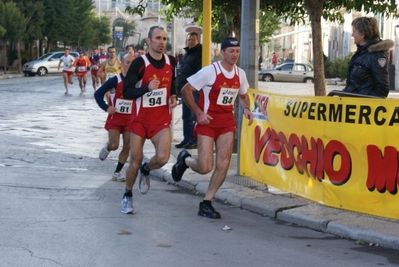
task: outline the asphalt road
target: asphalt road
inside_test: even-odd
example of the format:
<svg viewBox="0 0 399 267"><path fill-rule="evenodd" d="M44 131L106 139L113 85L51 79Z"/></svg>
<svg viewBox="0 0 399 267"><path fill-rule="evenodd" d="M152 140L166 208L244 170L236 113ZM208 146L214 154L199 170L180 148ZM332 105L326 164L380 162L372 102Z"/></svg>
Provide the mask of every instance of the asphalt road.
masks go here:
<svg viewBox="0 0 399 267"><path fill-rule="evenodd" d="M0 266L216 266L399 266L399 257L397 251L350 240L285 223L219 202L213 204L222 215L222 220L213 220L197 216L198 203L203 199L196 191L188 191L153 177L150 192L142 196L135 187L134 200L136 214L128 215L120 213L120 203L125 184L109 180L117 161L117 153L113 151L105 162L98 160L98 152L108 138L103 126L106 115L95 103L90 86L85 96L79 96L76 77L69 96L65 96L61 76L51 75L44 77L27 77L0 81L0 103L0 170L3 174L0 180ZM232 230L221 230L228 225Z"/></svg>

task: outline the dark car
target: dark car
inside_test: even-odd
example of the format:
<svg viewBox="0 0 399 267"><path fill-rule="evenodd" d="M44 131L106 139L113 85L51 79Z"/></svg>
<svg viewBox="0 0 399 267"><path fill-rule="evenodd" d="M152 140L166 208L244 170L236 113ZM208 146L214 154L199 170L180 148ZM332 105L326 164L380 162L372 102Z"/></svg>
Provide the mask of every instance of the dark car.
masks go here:
<svg viewBox="0 0 399 267"><path fill-rule="evenodd" d="M314 73L313 68L311 65L300 63L285 63L273 69L260 70L258 73L258 79L262 81L271 82L271 81L280 82L294 82L313 83L314 77Z"/></svg>
<svg viewBox="0 0 399 267"><path fill-rule="evenodd" d="M56 52L51 52L44 55L33 61L28 62L23 65L23 73L30 76L35 76L36 74L40 76L44 76L48 73L62 73L62 66L58 71L58 66L60 59L64 54L64 51L60 51ZM70 52L70 55L75 58L79 57L79 53L75 52Z"/></svg>

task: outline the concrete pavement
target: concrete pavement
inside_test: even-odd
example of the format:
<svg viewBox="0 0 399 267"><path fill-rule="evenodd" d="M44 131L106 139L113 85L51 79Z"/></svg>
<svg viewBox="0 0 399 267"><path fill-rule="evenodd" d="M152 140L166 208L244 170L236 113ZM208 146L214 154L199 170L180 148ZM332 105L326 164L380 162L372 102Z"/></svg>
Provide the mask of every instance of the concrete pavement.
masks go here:
<svg viewBox="0 0 399 267"><path fill-rule="evenodd" d="M243 177L236 174L236 168L235 155L233 155L231 167L226 180L216 195L216 199L247 210L263 215L316 230L355 240L361 243L399 249L399 221L327 207L280 190L263 185L249 178ZM174 109L172 155L169 163L160 170L154 171L151 174L175 184L170 173L180 149L175 149L174 145L182 141L181 106ZM259 81L258 89L275 93L297 95L314 95L313 84L285 83L268 83ZM182 180L176 185L205 194L211 174L200 175L188 168ZM344 86L327 85L326 91L341 90ZM399 98L399 91L391 91L388 98ZM188 150L191 154L196 155L197 150ZM148 157L152 154L145 154Z"/></svg>
<svg viewBox="0 0 399 267"><path fill-rule="evenodd" d="M249 178L236 175L235 162L233 157L232 164L225 182L216 195L216 199L247 210L282 221L307 227L316 230L374 245L378 245L399 250L399 221L331 208L315 203L280 190L263 185ZM171 169L180 150L173 148L175 144L179 143L182 139L181 105L174 109L172 155L168 163L161 169L152 171L151 175L165 180L172 184L195 191L202 194L206 193L210 175L199 175L188 169L180 183L175 183L170 174ZM313 85L286 83L269 83L259 82L258 88L270 92L286 94L313 95ZM153 146L150 142L145 142L144 153L147 159L155 153ZM0 79L22 77L20 74L0 75ZM340 90L343 86L336 86L328 85L327 92L336 89ZM392 91L389 97L398 98L399 92ZM196 150L191 150L191 154L196 155Z"/></svg>

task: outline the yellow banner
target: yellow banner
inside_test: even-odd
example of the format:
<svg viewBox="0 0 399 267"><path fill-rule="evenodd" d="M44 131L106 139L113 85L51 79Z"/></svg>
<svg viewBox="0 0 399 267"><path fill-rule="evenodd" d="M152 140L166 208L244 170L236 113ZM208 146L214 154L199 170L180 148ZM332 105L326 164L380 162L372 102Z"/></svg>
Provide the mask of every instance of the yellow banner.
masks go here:
<svg viewBox="0 0 399 267"><path fill-rule="evenodd" d="M240 175L249 176L255 180L328 206L390 218L399 219L399 159L398 155L399 143L399 101L394 99L375 99L340 97L291 96L266 93L258 90L250 89L251 107L255 119L252 125L248 126L246 120L243 120L240 140Z"/></svg>

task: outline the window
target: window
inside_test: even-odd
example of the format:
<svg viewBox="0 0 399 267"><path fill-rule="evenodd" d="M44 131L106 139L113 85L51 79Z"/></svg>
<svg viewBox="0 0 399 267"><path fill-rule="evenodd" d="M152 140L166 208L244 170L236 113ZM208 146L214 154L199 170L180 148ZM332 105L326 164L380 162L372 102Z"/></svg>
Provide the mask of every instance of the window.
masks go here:
<svg viewBox="0 0 399 267"><path fill-rule="evenodd" d="M293 65L291 64L287 64L289 65L282 66L281 70L290 71L292 70Z"/></svg>
<svg viewBox="0 0 399 267"><path fill-rule="evenodd" d="M305 72L306 70L305 66L303 65L298 64L296 65L295 66L295 71L300 71Z"/></svg>

